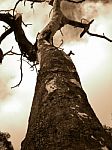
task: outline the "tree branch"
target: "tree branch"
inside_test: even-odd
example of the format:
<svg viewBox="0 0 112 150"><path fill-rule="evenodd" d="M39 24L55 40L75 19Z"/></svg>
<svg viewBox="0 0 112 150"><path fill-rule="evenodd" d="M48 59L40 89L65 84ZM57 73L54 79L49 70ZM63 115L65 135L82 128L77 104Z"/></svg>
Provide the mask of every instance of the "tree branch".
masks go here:
<svg viewBox="0 0 112 150"><path fill-rule="evenodd" d="M6 36L7 36L14 31L12 30L14 29L10 28L6 30L0 37L0 45L2 41L2 40L6 38Z"/></svg>
<svg viewBox="0 0 112 150"><path fill-rule="evenodd" d="M22 55L21 53L20 62L21 60L20 64L21 76L20 80L18 84L10 88L14 88L17 87L21 84L23 76L22 65Z"/></svg>
<svg viewBox="0 0 112 150"><path fill-rule="evenodd" d="M35 47L26 37L23 29L22 28L22 15L18 13L14 16L13 16L9 13L0 13L0 21L3 21L8 24L11 28L9 29L1 35L0 40L0 42L8 35L12 32L14 31L15 37L16 40L19 46L21 52L23 56L27 58L28 60L33 62L36 61L38 62L37 57L37 48L35 48Z"/></svg>
<svg viewBox="0 0 112 150"><path fill-rule="evenodd" d="M88 31L86 33L92 36L93 36L105 39L110 42L112 42L112 40L105 36L103 32L103 35L95 34Z"/></svg>
<svg viewBox="0 0 112 150"><path fill-rule="evenodd" d="M7 13L0 13L0 21L2 21L6 23L11 27L13 28L14 18L9 12Z"/></svg>
<svg viewBox="0 0 112 150"><path fill-rule="evenodd" d="M25 1L35 2L42 3L40 2L45 2L45 0L27 0Z"/></svg>
<svg viewBox="0 0 112 150"><path fill-rule="evenodd" d="M23 0L18 0L15 5L13 9L13 15L14 17L14 13L16 9L16 8L20 1L21 1Z"/></svg>
<svg viewBox="0 0 112 150"><path fill-rule="evenodd" d="M66 1L74 3L81 3L85 1L86 0L73 1L75 0L66 0Z"/></svg>

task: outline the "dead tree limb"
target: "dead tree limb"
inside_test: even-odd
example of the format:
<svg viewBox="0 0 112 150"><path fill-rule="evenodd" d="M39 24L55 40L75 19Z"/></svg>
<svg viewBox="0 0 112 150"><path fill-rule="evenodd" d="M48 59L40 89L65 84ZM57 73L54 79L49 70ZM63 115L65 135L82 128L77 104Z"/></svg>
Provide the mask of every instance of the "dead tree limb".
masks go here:
<svg viewBox="0 0 112 150"><path fill-rule="evenodd" d="M104 32L103 35L101 35L89 32L90 31L85 32L91 36L93 36L105 39L110 42L112 42L112 40L104 35Z"/></svg>
<svg viewBox="0 0 112 150"><path fill-rule="evenodd" d="M14 13L16 9L16 8L20 1L21 1L23 0L18 0L15 5L13 9L13 15L14 17Z"/></svg>
<svg viewBox="0 0 112 150"><path fill-rule="evenodd" d="M4 21L6 23L10 26L10 29L9 29L1 35L0 40L1 43L3 39L12 32L14 31L14 33L16 41L17 42L21 52L23 56L24 57L25 57L30 61L35 62L33 61L38 61L37 58L37 49L35 49L35 47L27 38L22 28L22 15L18 13L13 17L10 13L0 13L0 21Z"/></svg>
<svg viewBox="0 0 112 150"><path fill-rule="evenodd" d="M13 32L13 29L11 28L7 29L0 37L0 42L1 44L2 40L6 38L9 34Z"/></svg>
<svg viewBox="0 0 112 150"><path fill-rule="evenodd" d="M21 71L20 78L21 76L19 83L16 85L10 88L14 88L17 87L21 84L23 77L22 64L22 55L21 53L20 62L20 73Z"/></svg>

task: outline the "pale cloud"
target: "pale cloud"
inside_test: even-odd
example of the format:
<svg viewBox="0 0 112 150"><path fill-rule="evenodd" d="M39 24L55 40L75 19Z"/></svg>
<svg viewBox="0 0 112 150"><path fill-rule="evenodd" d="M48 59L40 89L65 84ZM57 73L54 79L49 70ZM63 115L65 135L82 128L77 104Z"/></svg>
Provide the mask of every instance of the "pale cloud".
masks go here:
<svg viewBox="0 0 112 150"><path fill-rule="evenodd" d="M9 89L9 85L8 87L7 82L3 81L5 80L0 79L0 102L5 100L5 99L11 95L11 91Z"/></svg>

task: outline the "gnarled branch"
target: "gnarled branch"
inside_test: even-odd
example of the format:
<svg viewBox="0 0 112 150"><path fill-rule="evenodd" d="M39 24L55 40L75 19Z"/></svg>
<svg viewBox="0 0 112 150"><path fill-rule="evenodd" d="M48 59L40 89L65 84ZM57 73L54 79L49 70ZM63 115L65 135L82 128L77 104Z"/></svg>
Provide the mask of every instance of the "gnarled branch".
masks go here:
<svg viewBox="0 0 112 150"><path fill-rule="evenodd" d="M14 16L13 16L9 13L0 13L0 21L4 21L6 23L11 27L3 33L0 38L0 42L2 42L3 39L12 32L14 31L15 37L16 40L19 46L21 52L23 56L27 58L30 61L34 61L32 62L37 61L38 63L37 56L37 49L35 49L35 47L26 37L24 32L22 28L22 15L18 13Z"/></svg>

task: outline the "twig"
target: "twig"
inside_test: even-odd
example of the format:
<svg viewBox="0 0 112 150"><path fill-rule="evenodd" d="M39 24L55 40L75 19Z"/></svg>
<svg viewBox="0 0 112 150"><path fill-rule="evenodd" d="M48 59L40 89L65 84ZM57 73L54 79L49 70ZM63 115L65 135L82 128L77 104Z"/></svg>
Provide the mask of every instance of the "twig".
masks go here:
<svg viewBox="0 0 112 150"><path fill-rule="evenodd" d="M22 55L11 51L9 52L12 54L6 54L9 55L15 55L13 54L18 55Z"/></svg>
<svg viewBox="0 0 112 150"><path fill-rule="evenodd" d="M27 0L24 0L24 7L25 5Z"/></svg>
<svg viewBox="0 0 112 150"><path fill-rule="evenodd" d="M67 0L68 2L77 3L81 3L85 1L85 0L76 1L72 0Z"/></svg>
<svg viewBox="0 0 112 150"><path fill-rule="evenodd" d="M53 10L53 8L52 8L49 13L49 19L51 14L51 13Z"/></svg>
<svg viewBox="0 0 112 150"><path fill-rule="evenodd" d="M22 20L23 25L26 27L29 25L33 25L31 24L25 24Z"/></svg>
<svg viewBox="0 0 112 150"><path fill-rule="evenodd" d="M3 25L3 26L5 29L5 31L9 29L7 26Z"/></svg>
<svg viewBox="0 0 112 150"><path fill-rule="evenodd" d="M34 2L31 3L31 8L33 9Z"/></svg>
<svg viewBox="0 0 112 150"><path fill-rule="evenodd" d="M8 55L11 51L12 53L13 46L12 46L11 50L3 54L3 56Z"/></svg>
<svg viewBox="0 0 112 150"><path fill-rule="evenodd" d="M34 69L34 66L30 64L27 60L22 59L23 61L27 63L30 67L31 68L33 68L31 71L35 70Z"/></svg>
<svg viewBox="0 0 112 150"><path fill-rule="evenodd" d="M14 18L14 13L16 8L20 1L21 1L23 0L18 0L15 5L13 9L13 16Z"/></svg>
<svg viewBox="0 0 112 150"><path fill-rule="evenodd" d="M95 34L88 31L86 33L90 34L89 35L101 38L105 39L110 42L112 42L112 40L105 36L103 32L103 35Z"/></svg>
<svg viewBox="0 0 112 150"><path fill-rule="evenodd" d="M15 55L13 54L18 55L22 55L17 53L16 53L12 51L13 47L12 45L11 51L10 49L8 52L7 52L3 54L3 56L8 55Z"/></svg>
<svg viewBox="0 0 112 150"><path fill-rule="evenodd" d="M63 33L61 29L60 28L60 32L63 37Z"/></svg>
<svg viewBox="0 0 112 150"><path fill-rule="evenodd" d="M29 67L33 69L30 71L34 71L34 66L37 73L37 71L38 71L36 67L37 64L38 66L38 63L34 63L32 66L27 60L21 59L24 61L29 65L31 66Z"/></svg>
<svg viewBox="0 0 112 150"><path fill-rule="evenodd" d="M0 10L0 12L6 12L13 11L13 9L9 9L5 10Z"/></svg>
<svg viewBox="0 0 112 150"><path fill-rule="evenodd" d="M68 56L72 55L76 55L70 50L70 53L69 51Z"/></svg>
<svg viewBox="0 0 112 150"><path fill-rule="evenodd" d="M2 40L6 38L6 36L13 32L13 29L11 28L7 29L0 37L0 42L1 44Z"/></svg>
<svg viewBox="0 0 112 150"><path fill-rule="evenodd" d="M57 47L60 48L63 44L63 40L62 38L60 45Z"/></svg>
<svg viewBox="0 0 112 150"><path fill-rule="evenodd" d="M35 64L35 69L37 74L38 72L36 65L38 64Z"/></svg>
<svg viewBox="0 0 112 150"><path fill-rule="evenodd" d="M10 88L14 88L17 87L21 84L23 76L22 67L22 53L20 59L21 61L20 66L21 74L21 78L18 84Z"/></svg>
<svg viewBox="0 0 112 150"><path fill-rule="evenodd" d="M0 49L0 64L2 64L2 62L4 55L3 57L3 52L1 48Z"/></svg>
<svg viewBox="0 0 112 150"><path fill-rule="evenodd" d="M32 69L32 66L34 71L34 66L37 74L38 71L36 65L38 65L38 63L34 63L31 67Z"/></svg>

